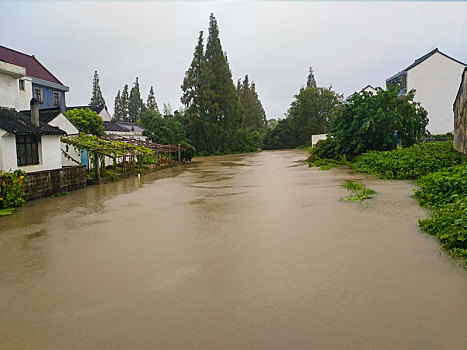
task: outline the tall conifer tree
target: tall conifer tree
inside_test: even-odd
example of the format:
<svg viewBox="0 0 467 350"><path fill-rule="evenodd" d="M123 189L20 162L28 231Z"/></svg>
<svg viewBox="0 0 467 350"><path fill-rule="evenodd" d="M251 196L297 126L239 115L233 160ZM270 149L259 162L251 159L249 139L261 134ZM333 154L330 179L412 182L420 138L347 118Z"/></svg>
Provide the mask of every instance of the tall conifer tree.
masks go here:
<svg viewBox="0 0 467 350"><path fill-rule="evenodd" d="M134 123L139 119L139 115L144 109L144 104L140 93L138 77L137 76L134 84L130 92L128 106L128 114L129 122Z"/></svg>
<svg viewBox="0 0 467 350"><path fill-rule="evenodd" d="M121 121L128 122L129 122L129 117L128 113L129 107L129 95L128 86L126 83L122 91L121 100Z"/></svg>
<svg viewBox="0 0 467 350"><path fill-rule="evenodd" d="M205 57L206 63L206 68L205 68L208 87L208 93L206 101L206 110L210 127L210 142L208 152L211 153L215 151L226 152L233 151L236 147L235 133L240 126L242 122L244 112L234 86L227 58L222 49L217 21L212 13L210 17L208 40L207 38Z"/></svg>
<svg viewBox="0 0 467 350"><path fill-rule="evenodd" d="M307 78L307 82L306 86L308 87L312 87L316 88L317 86L317 84L314 75L312 67L309 67L309 73Z"/></svg>
<svg viewBox="0 0 467 350"><path fill-rule="evenodd" d="M203 32L200 31L197 45L194 52L192 61L189 68L186 72L181 88L182 88L183 94L180 101L185 105L185 111L188 121L188 132L196 149L200 152L207 152L207 127L208 123L206 119L205 102L207 94L207 86L205 76L205 62L204 51Z"/></svg>
<svg viewBox="0 0 467 350"><path fill-rule="evenodd" d="M123 121L123 117L122 104L121 93L119 89L118 92L115 98L114 103L114 115L113 117L114 121Z"/></svg>
<svg viewBox="0 0 467 350"><path fill-rule="evenodd" d="M94 73L93 81L92 96L89 105L95 107L99 107L103 106L106 110L107 109L105 101L103 97L99 83L99 76L97 70Z"/></svg>
<svg viewBox="0 0 467 350"><path fill-rule="evenodd" d="M146 106L148 110L151 110L159 114L160 113L158 107L155 97L153 86L151 86L147 100L147 102Z"/></svg>

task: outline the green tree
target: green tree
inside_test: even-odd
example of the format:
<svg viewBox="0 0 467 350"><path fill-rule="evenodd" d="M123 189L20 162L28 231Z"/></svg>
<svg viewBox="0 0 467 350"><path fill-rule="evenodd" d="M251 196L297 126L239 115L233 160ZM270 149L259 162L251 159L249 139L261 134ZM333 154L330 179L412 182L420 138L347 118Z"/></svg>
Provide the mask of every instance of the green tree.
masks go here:
<svg viewBox="0 0 467 350"><path fill-rule="evenodd" d="M237 94L232 79L231 73L226 55L223 51L219 36L219 30L215 16L210 14L209 33L206 45L205 58L206 65L205 72L206 80L208 87L206 102L206 110L208 125L207 153L222 152L232 152L238 149L236 131L241 127L244 115L244 111Z"/></svg>
<svg viewBox="0 0 467 350"><path fill-rule="evenodd" d="M309 87L317 87L317 84L314 75L312 67L309 67L309 73L307 78L307 82L306 86Z"/></svg>
<svg viewBox="0 0 467 350"><path fill-rule="evenodd" d="M337 116L331 123L332 143L337 154L344 154L351 158L370 150L386 151L396 148L399 140L403 146L410 146L419 141L427 134L426 127L428 122L427 113L419 103L413 101L415 90L410 91L406 96L398 96L400 87L388 87L387 91L378 87L376 95L366 92L354 94L350 99L337 110Z"/></svg>
<svg viewBox="0 0 467 350"><path fill-rule="evenodd" d="M262 105L256 92L256 87L253 81L250 85L248 75L246 75L242 83L239 78L236 90L239 97L242 105L245 112L244 119L244 123L248 128L262 132L263 132L267 123L266 116L265 112Z"/></svg>
<svg viewBox="0 0 467 350"><path fill-rule="evenodd" d="M97 70L94 73L93 82L92 95L91 100L89 105L95 107L99 107L103 106L106 110L107 108L105 101L103 97L99 83L99 76Z"/></svg>
<svg viewBox="0 0 467 350"><path fill-rule="evenodd" d="M123 121L123 113L124 115L123 108L122 104L121 93L119 89L116 98L115 96L114 105L114 113L113 120L116 121Z"/></svg>
<svg viewBox="0 0 467 350"><path fill-rule="evenodd" d="M68 110L65 114L66 118L81 132L87 134L91 134L99 136L104 134L104 130L103 121L101 117L95 112L88 108L84 109L78 109L74 108L76 109Z"/></svg>
<svg viewBox="0 0 467 350"><path fill-rule="evenodd" d="M153 86L151 86L150 89L146 105L147 109L152 110L157 113L159 113L159 111L157 103L155 97Z"/></svg>
<svg viewBox="0 0 467 350"><path fill-rule="evenodd" d="M126 83L122 91L121 100L121 121L128 122L129 122L129 95L128 86Z"/></svg>
<svg viewBox="0 0 467 350"><path fill-rule="evenodd" d="M145 110L144 102L141 98L141 97L138 78L137 76L134 84L130 92L128 104L128 122L135 123L136 123L139 118L140 113Z"/></svg>
<svg viewBox="0 0 467 350"><path fill-rule="evenodd" d="M207 143L208 121L205 107L207 94L207 85L205 77L205 66L206 68L204 53L203 32L200 31L197 44L195 48L192 61L185 75L183 82L181 86L183 93L181 100L186 109L185 113L188 121L187 130L194 145L199 152L207 152Z"/></svg>

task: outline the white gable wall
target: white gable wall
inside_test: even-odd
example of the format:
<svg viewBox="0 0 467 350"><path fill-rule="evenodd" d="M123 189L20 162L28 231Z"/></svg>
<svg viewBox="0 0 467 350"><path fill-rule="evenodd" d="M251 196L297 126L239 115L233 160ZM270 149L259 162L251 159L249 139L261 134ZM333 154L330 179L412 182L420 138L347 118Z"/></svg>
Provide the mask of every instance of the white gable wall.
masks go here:
<svg viewBox="0 0 467 350"><path fill-rule="evenodd" d="M454 131L454 120L452 106L455 99L460 82L461 76L465 66L437 52L407 72L407 90L416 89L415 101L419 102L428 112L429 123L427 129L433 134L440 134Z"/></svg>
<svg viewBox="0 0 467 350"><path fill-rule="evenodd" d="M103 121L111 121L112 119L112 117L105 108L98 114L102 117Z"/></svg>
<svg viewBox="0 0 467 350"><path fill-rule="evenodd" d="M79 134L79 132L77 128L62 114L64 113L60 113L51 121L48 124L59 128L67 133L67 135L75 135Z"/></svg>

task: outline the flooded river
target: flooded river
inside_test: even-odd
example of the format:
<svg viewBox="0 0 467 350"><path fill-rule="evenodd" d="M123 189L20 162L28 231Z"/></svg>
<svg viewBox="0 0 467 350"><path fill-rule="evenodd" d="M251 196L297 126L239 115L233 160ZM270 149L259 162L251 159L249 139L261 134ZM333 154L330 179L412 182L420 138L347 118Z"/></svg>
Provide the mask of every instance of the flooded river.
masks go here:
<svg viewBox="0 0 467 350"><path fill-rule="evenodd" d="M417 219L426 215L411 196L413 187L406 182L382 181L342 169L324 171L308 168L302 161L307 155L301 151L279 151L196 159L188 165L73 192L63 198L49 198L29 203L12 216L0 218L0 349L467 349L467 273L454 260L439 252L439 242L419 231ZM347 179L361 180L378 192L374 198L361 203L345 203L339 200L348 194L339 185Z"/></svg>

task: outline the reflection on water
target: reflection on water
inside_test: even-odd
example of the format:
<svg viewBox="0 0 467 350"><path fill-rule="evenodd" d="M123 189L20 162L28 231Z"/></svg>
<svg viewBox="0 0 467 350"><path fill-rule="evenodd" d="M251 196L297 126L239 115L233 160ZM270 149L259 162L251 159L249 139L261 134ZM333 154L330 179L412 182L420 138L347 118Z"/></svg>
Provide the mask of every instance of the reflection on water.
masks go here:
<svg viewBox="0 0 467 350"><path fill-rule="evenodd" d="M184 349L188 348L321 349L351 348L404 349L461 349L467 342L467 274L451 259L439 251L439 242L419 231L417 219L426 215L411 196L413 187L405 182L383 181L337 168L327 172L309 168L303 162L306 153L298 150L199 158L188 165L73 192L62 198L49 198L29 203L13 215L0 220L0 349ZM358 203L343 203L340 199L348 194L339 185L347 179L358 179L377 191L374 199Z"/></svg>

